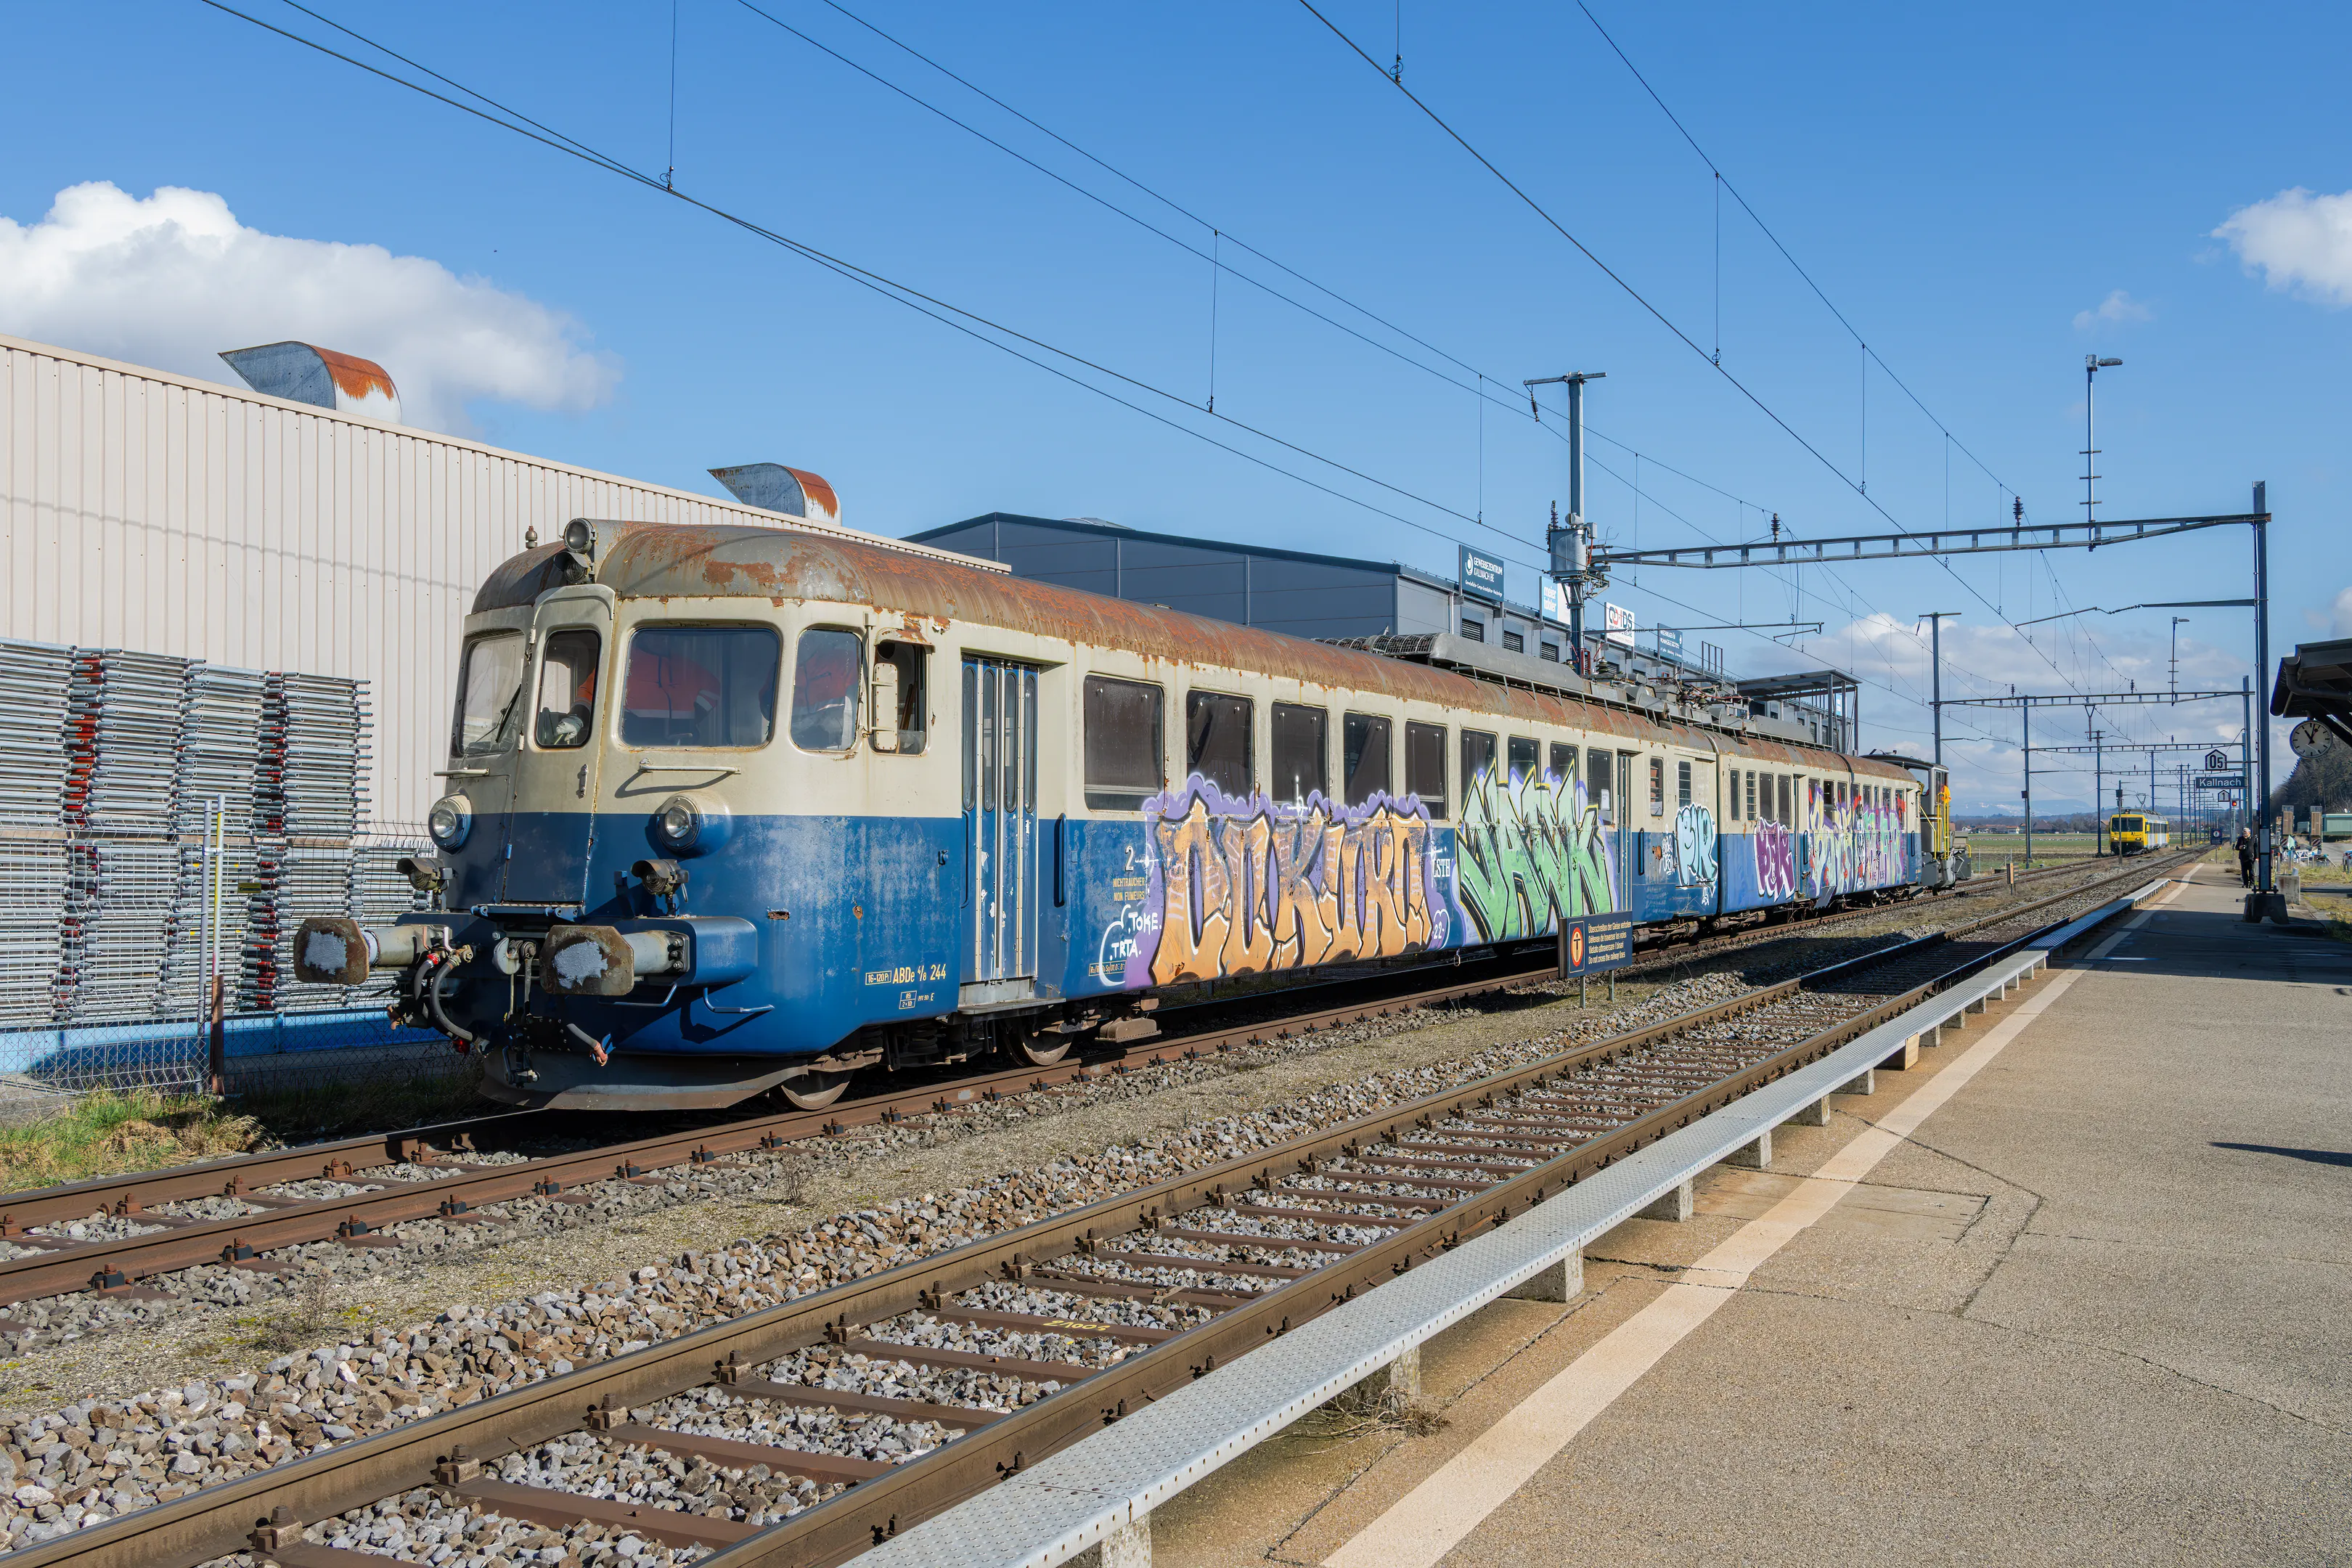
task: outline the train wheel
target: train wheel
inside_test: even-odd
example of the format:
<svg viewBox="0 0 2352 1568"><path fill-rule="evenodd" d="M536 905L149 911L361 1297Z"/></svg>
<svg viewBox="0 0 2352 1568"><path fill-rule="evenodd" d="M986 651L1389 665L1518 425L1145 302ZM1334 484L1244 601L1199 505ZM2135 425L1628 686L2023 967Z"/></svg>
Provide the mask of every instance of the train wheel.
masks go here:
<svg viewBox="0 0 2352 1568"><path fill-rule="evenodd" d="M1007 1036L1007 1053L1016 1060L1034 1067L1049 1067L1060 1062L1069 1052L1072 1041L1069 1036L1041 1031L1019 1030Z"/></svg>
<svg viewBox="0 0 2352 1568"><path fill-rule="evenodd" d="M776 1087L790 1104L801 1110L817 1110L825 1109L838 1100L846 1089L851 1075L846 1072L808 1071L783 1080Z"/></svg>

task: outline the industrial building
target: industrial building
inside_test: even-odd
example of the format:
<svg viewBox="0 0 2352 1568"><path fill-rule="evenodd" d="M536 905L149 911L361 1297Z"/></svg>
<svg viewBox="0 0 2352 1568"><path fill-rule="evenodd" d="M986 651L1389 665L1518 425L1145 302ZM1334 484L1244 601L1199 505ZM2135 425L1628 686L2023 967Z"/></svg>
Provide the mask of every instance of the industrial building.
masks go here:
<svg viewBox="0 0 2352 1568"><path fill-rule="evenodd" d="M1458 668L1513 684L1581 696L1593 689L1563 656L1570 636L1564 621L1488 591L1400 564L1146 531L1094 518L1055 519L993 512L914 534L910 541L1004 564L1015 575L1308 638L1340 640L1395 656ZM1642 647L1633 634L1587 631L1589 666L1605 685L1633 691L1700 688L1744 705L1755 733L1852 751L1858 741L1858 683L1832 669L1728 680L1712 649L1691 660L1673 642ZM1465 580L1477 552L1465 551ZM1486 566L1499 586L1500 562Z"/></svg>
<svg viewBox="0 0 2352 1568"><path fill-rule="evenodd" d="M393 379L369 362L294 342L223 355L266 390L246 390L0 335L0 639L174 656L229 667L369 681L374 730L366 798L376 825L418 825L440 790L461 622L481 581L531 535L552 541L571 518L784 526L845 533L873 545L929 551L840 527L832 493L815 477L765 464L724 474L761 504L720 500L401 426Z"/></svg>

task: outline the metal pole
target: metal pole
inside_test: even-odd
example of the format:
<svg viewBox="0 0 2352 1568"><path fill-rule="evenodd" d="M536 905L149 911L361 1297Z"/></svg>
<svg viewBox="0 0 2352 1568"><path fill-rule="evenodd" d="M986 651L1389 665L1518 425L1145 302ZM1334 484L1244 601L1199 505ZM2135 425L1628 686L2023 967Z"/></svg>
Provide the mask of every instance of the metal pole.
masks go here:
<svg viewBox="0 0 2352 1568"><path fill-rule="evenodd" d="M2095 787L2093 802L2095 823L2095 858L2104 856L2106 840L2106 818L2101 810L2104 797L2102 733L2095 728L2091 731L2095 758Z"/></svg>
<svg viewBox="0 0 2352 1568"><path fill-rule="evenodd" d="M1590 560L1589 537L1585 521L1585 476L1583 380L1572 376L1568 382L1570 417L1570 474L1569 520L1575 572L1568 583L1571 645L1574 668L1581 673L1586 670L1584 610L1586 584L1583 576Z"/></svg>
<svg viewBox="0 0 2352 1568"><path fill-rule="evenodd" d="M2022 700L2021 709L2023 725L2023 742L2024 858L2029 868L2032 858L2032 816L2031 788L2031 698Z"/></svg>
<svg viewBox="0 0 2352 1568"><path fill-rule="evenodd" d="M207 800L205 804L204 826L200 851L200 944L202 952L208 955L216 954L216 944L212 932L212 922L215 914L215 901L212 896L212 870L215 804ZM204 984L200 990L200 997L208 997L212 975L216 958L205 960Z"/></svg>
<svg viewBox="0 0 2352 1568"><path fill-rule="evenodd" d="M2251 677L2242 675L2242 716L2240 778L2242 797L2248 793L2252 775L2252 761L2251 751L2252 732L2252 721L2251 700Z"/></svg>
<svg viewBox="0 0 2352 1568"><path fill-rule="evenodd" d="M2254 673L2272 679L2268 646L2267 607L2266 481L2256 481L2253 487L2253 533L2255 617ZM2271 751L2269 727L2265 719L2256 746L2259 787L2255 799L2262 826L2257 837L2258 867L2258 890L2267 895L2273 889L2272 871Z"/></svg>

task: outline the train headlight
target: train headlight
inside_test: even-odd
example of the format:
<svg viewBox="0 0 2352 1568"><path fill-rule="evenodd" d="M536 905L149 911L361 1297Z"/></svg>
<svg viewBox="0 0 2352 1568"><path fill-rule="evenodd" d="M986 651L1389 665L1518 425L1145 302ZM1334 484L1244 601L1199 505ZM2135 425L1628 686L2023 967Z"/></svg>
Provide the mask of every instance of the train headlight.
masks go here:
<svg viewBox="0 0 2352 1568"><path fill-rule="evenodd" d="M428 813L427 822L428 831L435 843L443 849L454 851L461 847L469 836L473 822L473 814L469 800L462 795L453 795L437 800Z"/></svg>
<svg viewBox="0 0 2352 1568"><path fill-rule="evenodd" d="M725 841L730 825L728 809L719 802L690 794L677 794L667 799L653 816L649 837L660 847L673 855L693 855L709 852Z"/></svg>

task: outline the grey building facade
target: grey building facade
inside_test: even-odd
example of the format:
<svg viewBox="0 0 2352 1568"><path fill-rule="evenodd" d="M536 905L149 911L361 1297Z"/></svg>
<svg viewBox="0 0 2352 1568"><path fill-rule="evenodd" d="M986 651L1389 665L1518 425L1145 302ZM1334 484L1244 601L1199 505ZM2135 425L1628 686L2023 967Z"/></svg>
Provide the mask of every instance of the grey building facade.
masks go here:
<svg viewBox="0 0 2352 1568"><path fill-rule="evenodd" d="M912 535L909 541L1003 563L1015 575L1309 638L1447 633L1555 663L1562 659L1568 629L1534 610L1465 595L1457 584L1392 563L1354 559L1142 531L1093 519L1049 519L996 512Z"/></svg>

